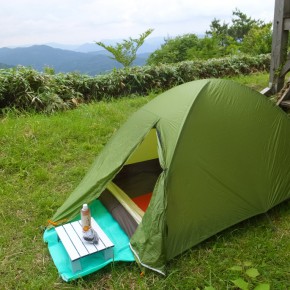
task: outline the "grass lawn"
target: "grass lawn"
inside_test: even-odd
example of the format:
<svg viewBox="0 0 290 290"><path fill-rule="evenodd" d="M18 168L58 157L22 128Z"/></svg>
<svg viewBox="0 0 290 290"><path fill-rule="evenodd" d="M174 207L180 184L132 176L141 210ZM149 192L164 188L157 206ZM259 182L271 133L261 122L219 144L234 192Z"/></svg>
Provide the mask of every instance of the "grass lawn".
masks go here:
<svg viewBox="0 0 290 290"><path fill-rule="evenodd" d="M130 114L154 97L153 95L146 97L127 98L81 106L77 109L48 116L39 114L17 116L12 113L0 118L0 189L1 201L0 208L1 224L0 247L0 289L240 289L235 286L243 281L249 283L249 289L254 289L256 285L270 284L271 289L290 289L290 201L285 202L271 210L267 215L262 215L243 222L220 233L177 257L168 264L168 275L164 277L147 270L143 277L136 263L116 263L84 278L70 283L61 280L42 239L43 231L49 219L81 180L95 157L111 136ZM259 91L268 85L268 75L263 73L251 76L234 79Z"/></svg>

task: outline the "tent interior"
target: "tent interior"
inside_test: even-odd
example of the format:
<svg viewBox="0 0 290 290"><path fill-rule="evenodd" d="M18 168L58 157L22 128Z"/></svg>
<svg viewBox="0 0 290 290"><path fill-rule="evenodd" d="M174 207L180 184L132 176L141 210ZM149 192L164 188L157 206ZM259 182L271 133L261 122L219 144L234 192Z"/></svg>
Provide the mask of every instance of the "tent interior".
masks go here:
<svg viewBox="0 0 290 290"><path fill-rule="evenodd" d="M162 171L159 161L158 154L158 145L156 129L152 129L127 161L121 170L107 187L107 189L100 195L99 199L130 238L133 235L145 212L149 204L158 177Z"/></svg>

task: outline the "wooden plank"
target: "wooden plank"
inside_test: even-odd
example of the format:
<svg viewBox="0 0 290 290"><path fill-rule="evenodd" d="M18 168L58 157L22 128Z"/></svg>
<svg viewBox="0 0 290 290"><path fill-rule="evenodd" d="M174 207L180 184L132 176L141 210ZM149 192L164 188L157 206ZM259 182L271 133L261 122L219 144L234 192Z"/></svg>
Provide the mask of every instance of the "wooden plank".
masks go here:
<svg viewBox="0 0 290 290"><path fill-rule="evenodd" d="M272 94L271 88L267 87L265 88L264 89L260 91L260 93L268 97L269 96L273 95Z"/></svg>
<svg viewBox="0 0 290 290"><path fill-rule="evenodd" d="M71 260L75 260L79 258L80 258L80 256L66 232L62 225L58 227L56 227L56 231L66 250Z"/></svg>
<svg viewBox="0 0 290 290"><path fill-rule="evenodd" d="M77 222L73 222L72 225L82 241L82 242L84 246L90 255L91 254L92 254L98 251L98 250L95 246L95 245L91 243L87 243L83 238L83 233L81 223L81 221L75 221Z"/></svg>
<svg viewBox="0 0 290 290"><path fill-rule="evenodd" d="M288 30L289 32L290 28L290 18L285 18L284 21L284 30Z"/></svg>
<svg viewBox="0 0 290 290"><path fill-rule="evenodd" d="M92 254L96 252L104 250L107 247L101 243L91 243L84 240L83 240L82 236L83 234L81 225L81 221L76 221L78 222L74 222L74 226L76 230L79 234L82 240L84 245L89 253ZM93 221L93 218L92 219Z"/></svg>
<svg viewBox="0 0 290 290"><path fill-rule="evenodd" d="M275 0L275 5L273 27L272 47L271 58L269 85L273 93L279 92L283 87L285 78L285 74L277 74L277 73L285 63L287 54L288 41L289 31L284 30L285 25L284 22L284 18L289 14L290 10L290 4L288 0Z"/></svg>
<svg viewBox="0 0 290 290"><path fill-rule="evenodd" d="M284 101L280 103L280 107L283 107L289 109L290 107L290 100L286 100L288 101Z"/></svg>
<svg viewBox="0 0 290 290"><path fill-rule="evenodd" d="M288 57L288 61L287 59L286 61L281 70L281 71L280 75L283 76L285 76L290 69L290 64L289 55L286 57Z"/></svg>
<svg viewBox="0 0 290 290"><path fill-rule="evenodd" d="M93 218L92 219L92 228L96 230L97 234L98 234L100 239L104 244L106 248L111 247L115 246L114 245L111 241L103 231L101 228Z"/></svg>
<svg viewBox="0 0 290 290"><path fill-rule="evenodd" d="M56 227L56 231L70 258L72 263L72 267L73 271L79 270L81 266L78 260L85 256L99 252L104 252L104 259L113 258L113 249L114 245L101 228L92 217L92 227L97 233L99 237L98 243L92 243L88 242L83 239L83 233L81 223L81 221L77 221L63 225L63 226Z"/></svg>
<svg viewBox="0 0 290 290"><path fill-rule="evenodd" d="M103 252L103 256L105 260L112 259L110 258L114 258L114 247L108 247L110 248L106 248Z"/></svg>
<svg viewBox="0 0 290 290"><path fill-rule="evenodd" d="M79 254L79 256L78 258L88 255L89 253L86 247L85 247L81 237L77 234L73 226L72 227L72 223L67 224L63 225L63 227ZM74 260L73 258L72 261Z"/></svg>
<svg viewBox="0 0 290 290"><path fill-rule="evenodd" d="M279 106L281 103L290 99L290 84L288 83L286 83L286 85L284 87L281 91L282 94L276 104L277 105Z"/></svg>
<svg viewBox="0 0 290 290"><path fill-rule="evenodd" d="M81 264L80 259L76 259L78 260L71 261L71 266L72 270L74 273L78 271L82 270L82 268Z"/></svg>

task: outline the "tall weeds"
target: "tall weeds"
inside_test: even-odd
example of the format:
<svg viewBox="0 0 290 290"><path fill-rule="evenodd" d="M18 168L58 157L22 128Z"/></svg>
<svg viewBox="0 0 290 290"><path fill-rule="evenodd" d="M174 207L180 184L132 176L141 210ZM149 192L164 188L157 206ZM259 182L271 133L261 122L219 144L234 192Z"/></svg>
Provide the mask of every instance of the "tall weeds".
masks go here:
<svg viewBox="0 0 290 290"><path fill-rule="evenodd" d="M102 100L108 98L117 98L133 94L142 95L146 95L153 91L163 91L172 87L192 80L208 78L217 78L248 74L259 71L269 70L270 59L270 55L262 55L253 57L245 55L216 59L212 59L205 61L198 60L181 62L175 65L163 64L156 66L133 67L124 69L114 70L110 73L93 77L81 74L75 72L54 74L38 72L30 67L18 67L10 69L0 69L0 110L4 110L8 108L14 108L21 111L31 111L51 113L56 111L65 110L76 106L81 103Z"/></svg>

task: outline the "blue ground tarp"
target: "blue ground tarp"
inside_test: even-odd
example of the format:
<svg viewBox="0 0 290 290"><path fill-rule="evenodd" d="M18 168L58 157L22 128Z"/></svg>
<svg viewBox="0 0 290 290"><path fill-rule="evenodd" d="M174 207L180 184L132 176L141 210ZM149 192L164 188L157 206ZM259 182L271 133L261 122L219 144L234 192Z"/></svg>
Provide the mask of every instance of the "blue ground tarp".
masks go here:
<svg viewBox="0 0 290 290"><path fill-rule="evenodd" d="M55 265L57 268L59 273L63 280L70 281L85 276L98 270L115 261L128 261L126 262L134 261L134 257L129 245L129 239L116 221L106 209L99 200L95 200L90 206L92 216L114 244L114 259L104 260L102 255L99 257L86 256L81 260L82 270L74 273L71 269L69 257L62 244L58 239L57 234L54 228L49 229L44 232L44 241L48 243L48 248ZM80 217L75 218L79 219Z"/></svg>

